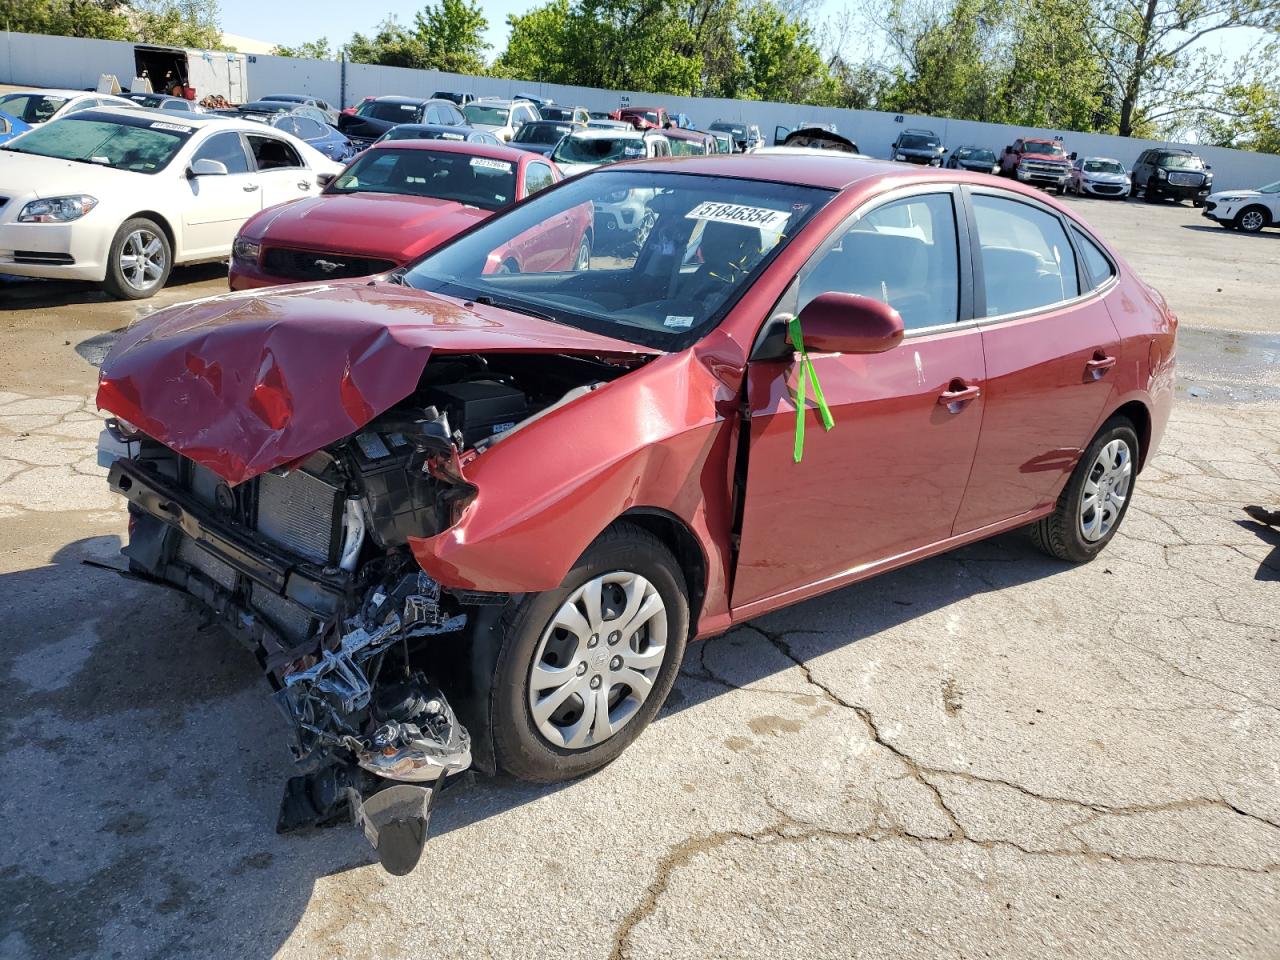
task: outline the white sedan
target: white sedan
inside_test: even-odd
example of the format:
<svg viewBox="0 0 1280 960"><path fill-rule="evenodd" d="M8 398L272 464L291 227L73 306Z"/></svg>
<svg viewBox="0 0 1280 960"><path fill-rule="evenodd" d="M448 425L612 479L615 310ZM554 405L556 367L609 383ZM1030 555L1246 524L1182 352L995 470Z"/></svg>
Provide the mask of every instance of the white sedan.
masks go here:
<svg viewBox="0 0 1280 960"><path fill-rule="evenodd" d="M343 168L297 138L254 122L209 116L159 117L155 112L132 109L101 109L79 112L39 127L0 148L0 274L94 281L119 299L139 299L152 296L163 287L174 264L227 259L239 228L249 217L270 206L311 195Z"/></svg>
<svg viewBox="0 0 1280 960"><path fill-rule="evenodd" d="M1214 193L1206 198L1203 215L1225 227L1255 233L1269 226L1280 226L1280 180L1253 190L1233 190Z"/></svg>
<svg viewBox="0 0 1280 960"><path fill-rule="evenodd" d="M39 89L35 90L12 92L0 96L0 111L8 114L34 126L83 110L101 107L125 107L133 105L123 97L80 90Z"/></svg>

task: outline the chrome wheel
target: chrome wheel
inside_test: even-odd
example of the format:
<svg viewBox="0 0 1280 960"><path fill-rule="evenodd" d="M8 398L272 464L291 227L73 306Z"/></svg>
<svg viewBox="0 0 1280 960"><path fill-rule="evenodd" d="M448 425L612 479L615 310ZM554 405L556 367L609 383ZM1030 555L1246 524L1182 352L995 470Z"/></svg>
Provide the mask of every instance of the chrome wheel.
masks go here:
<svg viewBox="0 0 1280 960"><path fill-rule="evenodd" d="M1130 493L1132 474L1132 453L1127 443L1121 439L1113 439L1100 450L1084 482L1079 514L1080 533L1086 541L1095 542L1106 536L1116 524Z"/></svg>
<svg viewBox="0 0 1280 960"><path fill-rule="evenodd" d="M129 234L122 246L119 258L120 273L127 284L135 290L146 291L156 287L164 278L167 268L167 260L163 241L158 235L147 229L139 229Z"/></svg>
<svg viewBox="0 0 1280 960"><path fill-rule="evenodd" d="M1262 212L1258 210L1250 209L1240 215L1240 228L1246 232L1259 232L1265 224Z"/></svg>
<svg viewBox="0 0 1280 960"><path fill-rule="evenodd" d="M576 589L561 606L540 638L530 671L528 703L538 733L553 746L575 750L590 748L610 739L632 720L647 699L667 653L668 616L664 601L653 584L638 574L619 570L593 578Z"/></svg>
<svg viewBox="0 0 1280 960"><path fill-rule="evenodd" d="M590 265L590 245L587 239L584 237L580 244L578 254L573 268L575 272L580 272L588 270Z"/></svg>

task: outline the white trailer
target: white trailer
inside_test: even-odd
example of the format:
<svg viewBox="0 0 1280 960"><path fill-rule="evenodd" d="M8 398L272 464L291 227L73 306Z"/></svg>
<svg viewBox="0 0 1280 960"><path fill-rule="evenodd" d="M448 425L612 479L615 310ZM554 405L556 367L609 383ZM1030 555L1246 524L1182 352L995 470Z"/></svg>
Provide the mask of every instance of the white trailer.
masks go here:
<svg viewBox="0 0 1280 960"><path fill-rule="evenodd" d="M232 105L248 101L247 65L246 56L235 52L140 45L134 45L135 77L146 77L153 91L187 97L198 102L209 96L220 96Z"/></svg>

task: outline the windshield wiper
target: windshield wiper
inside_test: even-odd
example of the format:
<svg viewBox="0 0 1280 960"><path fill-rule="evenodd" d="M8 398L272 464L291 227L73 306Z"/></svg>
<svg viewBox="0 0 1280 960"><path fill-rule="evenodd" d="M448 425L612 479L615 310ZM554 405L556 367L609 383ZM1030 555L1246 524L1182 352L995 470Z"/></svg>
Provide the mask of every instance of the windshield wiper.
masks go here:
<svg viewBox="0 0 1280 960"><path fill-rule="evenodd" d="M470 299L475 303L507 310L551 322L559 322L554 316L531 309L525 306L507 301L500 301L489 295L479 295Z"/></svg>

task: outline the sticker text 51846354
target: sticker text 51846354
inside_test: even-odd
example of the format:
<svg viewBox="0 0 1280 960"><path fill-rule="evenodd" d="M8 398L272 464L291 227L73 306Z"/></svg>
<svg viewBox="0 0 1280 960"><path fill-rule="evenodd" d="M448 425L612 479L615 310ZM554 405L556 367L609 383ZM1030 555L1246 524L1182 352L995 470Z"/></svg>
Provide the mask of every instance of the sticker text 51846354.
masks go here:
<svg viewBox="0 0 1280 960"><path fill-rule="evenodd" d="M772 209L713 201L705 201L694 208L685 216L690 219L750 226L773 231L782 231L790 217L789 213Z"/></svg>

